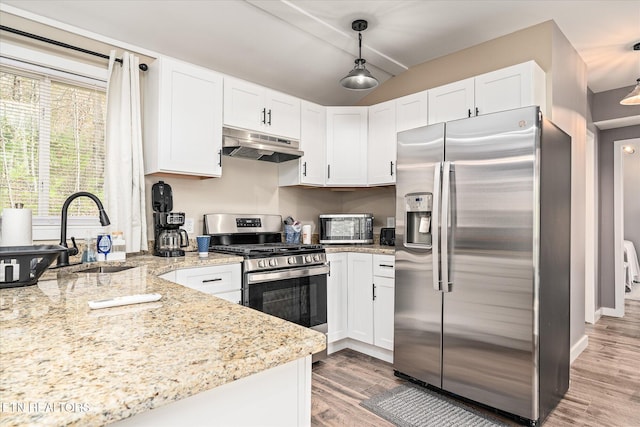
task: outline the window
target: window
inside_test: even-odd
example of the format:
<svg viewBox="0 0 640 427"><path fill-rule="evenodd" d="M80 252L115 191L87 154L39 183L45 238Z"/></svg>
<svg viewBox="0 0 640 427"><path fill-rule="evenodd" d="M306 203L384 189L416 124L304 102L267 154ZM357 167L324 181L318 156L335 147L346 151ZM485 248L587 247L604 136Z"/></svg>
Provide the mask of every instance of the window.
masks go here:
<svg viewBox="0 0 640 427"><path fill-rule="evenodd" d="M103 199L105 144L105 129L106 95L103 81L92 85L75 81L72 74L56 72L51 74L31 72L4 66L0 68L0 207L8 207L20 202L33 211L34 225L48 223L58 223L63 202L71 194L78 191L88 191ZM74 201L69 212L70 219L74 217L97 217L96 205L88 198L80 198Z"/></svg>

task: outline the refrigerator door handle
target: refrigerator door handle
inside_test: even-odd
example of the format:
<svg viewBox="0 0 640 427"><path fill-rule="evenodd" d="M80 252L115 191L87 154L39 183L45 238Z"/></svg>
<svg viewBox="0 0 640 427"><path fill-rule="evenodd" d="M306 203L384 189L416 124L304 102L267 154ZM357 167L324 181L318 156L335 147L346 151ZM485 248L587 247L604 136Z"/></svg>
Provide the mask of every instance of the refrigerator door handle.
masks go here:
<svg viewBox="0 0 640 427"><path fill-rule="evenodd" d="M450 201L450 174L452 169L450 160L443 163L442 183L441 223L442 222L441 231L441 273L442 283L441 290L444 292L450 292L451 288L449 264L449 241L448 228Z"/></svg>
<svg viewBox="0 0 640 427"><path fill-rule="evenodd" d="M431 226L432 232L432 256L433 278L433 288L438 291L442 290L442 284L440 272L439 247L439 226L440 216L439 214L442 162L437 162L434 167L434 176L433 201Z"/></svg>

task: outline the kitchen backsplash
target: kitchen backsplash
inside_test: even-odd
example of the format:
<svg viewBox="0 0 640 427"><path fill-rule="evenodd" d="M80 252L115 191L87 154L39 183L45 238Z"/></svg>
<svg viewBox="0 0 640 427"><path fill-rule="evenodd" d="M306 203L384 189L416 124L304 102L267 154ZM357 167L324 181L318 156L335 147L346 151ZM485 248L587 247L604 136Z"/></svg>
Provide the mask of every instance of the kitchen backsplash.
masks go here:
<svg viewBox="0 0 640 427"><path fill-rule="evenodd" d="M221 178L199 179L146 176L147 222L149 236L153 236L152 226L151 187L156 181L163 180L172 186L174 211L185 212L187 218L194 218L194 232L189 235L194 237L203 232L203 214L208 213L251 213L278 214L284 217L291 216L304 224L312 224L312 234L318 234L318 215L322 213L371 213L375 216L374 223L374 231L379 234L379 227L386 227L386 218L395 216L395 187L382 187L364 188L346 191L323 188L303 187L278 187L278 164L227 157L223 157L223 173Z"/></svg>

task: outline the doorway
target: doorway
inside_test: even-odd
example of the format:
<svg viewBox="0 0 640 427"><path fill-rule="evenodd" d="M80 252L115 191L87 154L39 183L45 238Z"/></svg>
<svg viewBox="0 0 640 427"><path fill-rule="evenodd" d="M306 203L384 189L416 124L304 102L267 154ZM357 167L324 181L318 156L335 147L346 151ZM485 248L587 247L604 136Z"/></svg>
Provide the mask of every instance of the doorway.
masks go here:
<svg viewBox="0 0 640 427"><path fill-rule="evenodd" d="M625 179L625 163L630 170L631 156L640 156L640 138L614 141L614 280L615 296L613 309L603 309L603 314L611 316L624 317L625 301L625 278L624 255L625 223L624 217L625 203L625 183L627 187L632 184L629 178ZM629 153L622 150L625 146L634 148L634 153ZM634 186L639 186L636 182Z"/></svg>

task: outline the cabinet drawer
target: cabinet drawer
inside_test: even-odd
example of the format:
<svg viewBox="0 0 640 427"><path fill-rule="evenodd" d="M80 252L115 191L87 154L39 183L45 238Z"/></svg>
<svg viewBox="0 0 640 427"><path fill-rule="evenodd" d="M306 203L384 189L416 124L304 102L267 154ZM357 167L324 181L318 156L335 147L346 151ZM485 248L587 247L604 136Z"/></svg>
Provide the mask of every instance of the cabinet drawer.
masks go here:
<svg viewBox="0 0 640 427"><path fill-rule="evenodd" d="M373 276L389 277L391 278L395 277L395 257L391 255L373 255Z"/></svg>
<svg viewBox="0 0 640 427"><path fill-rule="evenodd" d="M184 286L210 294L218 294L231 291L239 291L241 287L240 264L236 265L229 265L177 270L176 275L176 282Z"/></svg>

